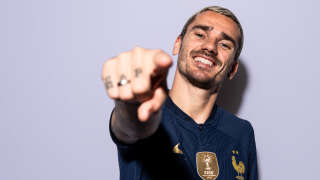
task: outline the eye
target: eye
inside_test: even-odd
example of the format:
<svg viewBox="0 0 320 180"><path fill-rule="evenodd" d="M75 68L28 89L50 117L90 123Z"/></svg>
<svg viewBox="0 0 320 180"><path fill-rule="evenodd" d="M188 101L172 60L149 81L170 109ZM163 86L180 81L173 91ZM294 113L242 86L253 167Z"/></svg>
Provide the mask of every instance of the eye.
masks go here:
<svg viewBox="0 0 320 180"><path fill-rule="evenodd" d="M223 43L222 44L221 43L222 47L230 49L230 48L227 44Z"/></svg>
<svg viewBox="0 0 320 180"><path fill-rule="evenodd" d="M204 34L200 33L195 33L196 36L200 38L204 38Z"/></svg>
<svg viewBox="0 0 320 180"><path fill-rule="evenodd" d="M227 43L225 43L221 42L220 45L223 49L227 49L228 50L232 49L232 46Z"/></svg>

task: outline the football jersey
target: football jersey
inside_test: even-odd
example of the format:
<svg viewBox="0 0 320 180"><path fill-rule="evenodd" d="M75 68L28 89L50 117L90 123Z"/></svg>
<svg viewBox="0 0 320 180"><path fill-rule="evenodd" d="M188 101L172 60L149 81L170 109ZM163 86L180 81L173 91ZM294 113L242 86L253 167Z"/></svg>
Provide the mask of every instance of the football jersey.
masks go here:
<svg viewBox="0 0 320 180"><path fill-rule="evenodd" d="M127 144L123 143L116 138L110 128L110 134L118 149L118 157L120 172L120 180L168 180L172 179L179 180L230 180L234 179L243 180L258 180L256 150L254 134L253 128L249 122L241 119L226 111L215 104L210 115L204 124L198 124L189 116L185 113L168 97L162 108L162 119L156 132L152 135L133 144Z"/></svg>

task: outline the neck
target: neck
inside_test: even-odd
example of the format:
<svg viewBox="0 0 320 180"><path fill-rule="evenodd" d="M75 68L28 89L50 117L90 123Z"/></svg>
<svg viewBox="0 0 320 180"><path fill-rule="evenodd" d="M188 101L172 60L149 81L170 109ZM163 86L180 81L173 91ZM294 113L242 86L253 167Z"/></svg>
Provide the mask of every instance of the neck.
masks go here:
<svg viewBox="0 0 320 180"><path fill-rule="evenodd" d="M199 88L192 85L186 78L182 77L182 75L177 70L175 74L175 77L173 83L172 89L170 90L169 95L175 104L183 111L187 114L198 124L203 124L208 118L216 101L217 96L218 94L217 92L213 93L212 94L212 90L208 90Z"/></svg>

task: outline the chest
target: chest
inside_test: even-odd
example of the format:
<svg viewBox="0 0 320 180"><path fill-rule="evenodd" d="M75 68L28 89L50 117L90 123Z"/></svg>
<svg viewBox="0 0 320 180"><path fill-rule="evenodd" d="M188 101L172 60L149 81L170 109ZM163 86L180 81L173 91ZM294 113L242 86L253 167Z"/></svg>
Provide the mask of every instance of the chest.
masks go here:
<svg viewBox="0 0 320 180"><path fill-rule="evenodd" d="M223 180L226 179L246 179L246 171L247 161L246 152L236 140L220 131L216 127L210 126L185 126L175 122L168 123L164 122L160 126L156 134L148 140L147 147L140 151L141 167L143 167L142 171L142 179L176 179L174 178L183 179Z"/></svg>

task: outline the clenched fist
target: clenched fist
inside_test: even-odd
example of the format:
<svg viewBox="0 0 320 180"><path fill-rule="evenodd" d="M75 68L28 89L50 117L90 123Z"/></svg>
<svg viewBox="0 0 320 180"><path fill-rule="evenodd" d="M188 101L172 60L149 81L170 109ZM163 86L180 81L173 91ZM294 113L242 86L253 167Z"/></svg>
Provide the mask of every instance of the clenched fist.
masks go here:
<svg viewBox="0 0 320 180"><path fill-rule="evenodd" d="M144 122L148 120L152 114L160 109L166 98L167 94L166 75L167 77L168 70L172 63L172 60L170 56L161 50L151 50L137 47L130 51L121 53L119 56L108 60L103 64L102 77L109 97L115 100L117 108L117 103L122 104L120 109L126 108L129 110L122 110L129 112L135 110L140 121ZM132 104L138 104L137 109L132 109Z"/></svg>

